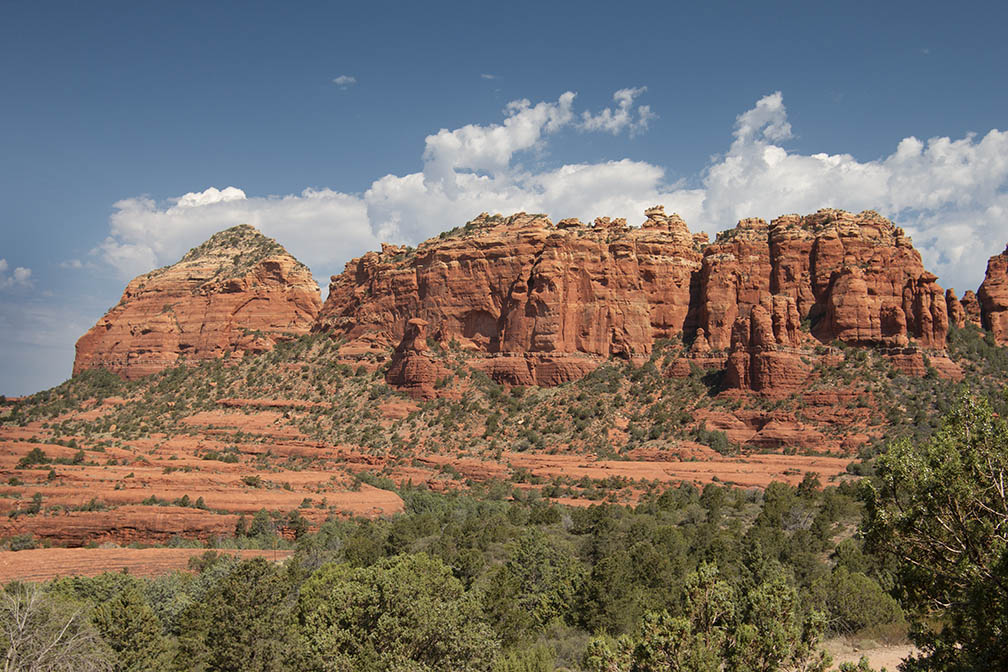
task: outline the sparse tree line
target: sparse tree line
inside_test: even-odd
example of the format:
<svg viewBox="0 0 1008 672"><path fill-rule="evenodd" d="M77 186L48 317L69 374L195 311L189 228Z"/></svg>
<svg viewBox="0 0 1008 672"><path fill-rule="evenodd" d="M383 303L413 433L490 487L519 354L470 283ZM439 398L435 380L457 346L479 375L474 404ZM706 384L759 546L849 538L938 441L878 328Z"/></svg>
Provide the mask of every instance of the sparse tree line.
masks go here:
<svg viewBox="0 0 1008 672"><path fill-rule="evenodd" d="M349 670L535 672L563 669L593 672L822 670L828 665L817 644L825 636L910 637L922 651L904 670L1008 670L1008 511L1005 472L1008 467L1008 429L984 402L964 397L927 443L898 442L878 459L873 479L822 489L812 476L796 487L775 483L762 492L685 484L646 496L635 508L607 504L569 509L541 501L500 501L463 494L441 495L422 490L405 490L406 512L391 519L334 521L298 539L296 554L284 565L206 554L193 563L192 570L146 580L123 574L61 579L41 585L10 584L0 594L0 636L5 670Z"/></svg>

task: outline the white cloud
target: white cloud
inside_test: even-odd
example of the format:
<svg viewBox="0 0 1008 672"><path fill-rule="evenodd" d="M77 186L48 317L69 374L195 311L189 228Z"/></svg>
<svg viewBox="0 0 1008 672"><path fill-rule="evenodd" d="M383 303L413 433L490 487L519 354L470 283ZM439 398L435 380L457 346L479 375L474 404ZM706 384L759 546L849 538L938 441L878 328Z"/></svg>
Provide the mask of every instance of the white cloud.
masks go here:
<svg viewBox="0 0 1008 672"><path fill-rule="evenodd" d="M497 76L493 74L485 73L481 73L480 77L487 80L492 80L497 79Z"/></svg>
<svg viewBox="0 0 1008 672"><path fill-rule="evenodd" d="M124 279L177 260L189 249L218 231L239 224L252 224L266 235L276 238L293 254L316 272L343 270L336 266L337 261L370 249L378 243L367 221L366 209L360 198L326 189L320 190L307 189L296 195L248 198L241 190L231 187L219 191L212 187L203 192L186 194L169 204L160 205L147 197L125 199L115 204L116 210L110 218L110 234L95 250L104 260L117 268Z"/></svg>
<svg viewBox="0 0 1008 672"><path fill-rule="evenodd" d="M617 109L607 108L597 114L593 114L588 111L583 112L581 126L584 130L595 131L599 130L617 134L628 128L631 136L646 130L649 121L655 117L649 106L645 105L637 108L636 120L633 113L633 103L635 98L647 91L646 87L622 89L614 93L613 98L617 103Z"/></svg>
<svg viewBox="0 0 1008 672"><path fill-rule="evenodd" d="M801 154L788 152L779 142L792 137L780 91L760 99L754 108L738 116L733 142L727 154L710 165L703 180L705 196L699 219L689 224L722 229L741 217L754 216L769 218L788 212L808 213L823 207L838 207L850 210L875 209L906 229L921 252L926 267L938 274L945 286L955 286L959 292L977 287L982 278L988 256L1001 251L1001 243L1008 238L1008 225L1002 213L1008 212L1008 133L992 130L980 139L971 134L957 141L942 136L922 141L912 137L902 139L890 155L878 160L862 162L847 154Z"/></svg>
<svg viewBox="0 0 1008 672"><path fill-rule="evenodd" d="M745 144L757 140L761 137L771 141L784 140L792 137L790 124L788 122L781 92L777 91L760 99L753 108L738 116L736 120L736 127L733 134L737 143Z"/></svg>
<svg viewBox="0 0 1008 672"><path fill-rule="evenodd" d="M470 124L454 130L442 129L436 134L427 136L423 155L425 180L431 186L438 185L447 192L454 194L456 190L456 170L466 170L499 173L507 169L515 153L536 146L545 135L553 133L570 123L574 117L572 107L575 93L567 91L555 102L540 102L534 106L526 99L511 101L505 108L506 119L503 124L484 126Z"/></svg>
<svg viewBox="0 0 1008 672"><path fill-rule="evenodd" d="M30 268L22 267L15 267L12 272L8 275L9 264L5 258L0 258L0 288L9 288L17 286L24 287L30 287L32 284L31 278L32 272Z"/></svg>
<svg viewBox="0 0 1008 672"><path fill-rule="evenodd" d="M246 199L245 192L234 187L227 187L222 190L211 187L201 192L190 192L185 194L177 200L176 206L180 208L189 207L198 207L218 203Z"/></svg>
<svg viewBox="0 0 1008 672"><path fill-rule="evenodd" d="M103 259L119 267L125 277L177 260L186 250L218 230L239 223L251 223L278 240L322 277L338 270L350 256L376 247L379 241L415 243L464 222L480 212L546 212L555 219L574 215L586 221L600 215L626 217L632 225L641 222L643 209L658 202L683 216L693 231L719 231L750 215L769 219L788 212L808 213L827 206L851 210L876 209L907 229L925 258L925 265L961 291L979 285L987 257L1000 250L1008 235L1008 134L994 129L982 137L902 139L889 156L864 163L847 154L795 154L783 145L793 135L781 92L772 93L738 116L727 152L711 161L692 189L668 180L663 167L633 160L567 165L540 171L524 168L520 160L525 153L545 150L549 137L565 129L616 133L642 131L653 115L647 106L633 106L644 88L617 91L615 107L594 113L574 110L575 93L567 91L554 101L508 103L501 123L443 129L426 137L422 172L381 177L359 196L320 189L282 197L249 197L235 187L190 193L162 205L144 196L117 202L108 237L96 250Z"/></svg>
<svg viewBox="0 0 1008 672"><path fill-rule="evenodd" d="M340 75L332 80L338 87L344 90L351 86L355 85L357 81L354 76L346 75Z"/></svg>

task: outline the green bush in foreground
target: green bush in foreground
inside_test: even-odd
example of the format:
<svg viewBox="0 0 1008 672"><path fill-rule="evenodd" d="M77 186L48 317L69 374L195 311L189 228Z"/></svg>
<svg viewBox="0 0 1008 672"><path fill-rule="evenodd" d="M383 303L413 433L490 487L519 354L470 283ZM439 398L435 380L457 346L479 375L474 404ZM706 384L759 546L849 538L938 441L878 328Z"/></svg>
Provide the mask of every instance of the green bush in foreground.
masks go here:
<svg viewBox="0 0 1008 672"><path fill-rule="evenodd" d="M1004 420L995 416L986 400L964 397L931 440L921 446L899 441L877 460L878 484L867 487L865 531L869 549L894 559L898 586L911 615L913 640L923 653L900 669L912 671L1008 670L1008 459L1008 429Z"/></svg>

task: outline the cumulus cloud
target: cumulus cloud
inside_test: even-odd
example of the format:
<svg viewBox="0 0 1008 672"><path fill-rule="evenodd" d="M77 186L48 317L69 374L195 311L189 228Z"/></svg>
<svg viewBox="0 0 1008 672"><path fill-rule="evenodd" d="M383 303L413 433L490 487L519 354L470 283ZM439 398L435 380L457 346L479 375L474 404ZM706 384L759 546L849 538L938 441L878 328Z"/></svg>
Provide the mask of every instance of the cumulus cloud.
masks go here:
<svg viewBox="0 0 1008 672"><path fill-rule="evenodd" d="M634 99L647 91L646 87L622 89L614 93L613 98L617 105L615 109L607 108L596 114L586 111L582 113L581 128L590 131L604 131L617 134L627 128L631 136L635 135L646 130L649 121L655 117L649 106L645 105L637 107L635 116L633 107Z"/></svg>
<svg viewBox="0 0 1008 672"><path fill-rule="evenodd" d="M346 89L356 84L357 82L356 78L353 76L343 74L337 77L332 80L340 89Z"/></svg>
<svg viewBox="0 0 1008 672"><path fill-rule="evenodd" d="M697 224L717 229L745 216L773 217L786 212L806 213L828 206L851 210L874 209L903 226L913 238L924 259L925 266L937 273L946 286L975 289L981 280L987 257L1001 250L999 246L1008 236L1008 227L1003 216L1008 209L1008 133L993 129L981 138L973 134L957 140L939 136L923 141L911 136L899 141L891 155L872 161L859 161L849 154L803 154L790 152L781 144L792 135L781 95L778 91L759 100L754 108L737 117L734 139L727 153L708 167L703 182L705 195Z"/></svg>
<svg viewBox="0 0 1008 672"><path fill-rule="evenodd" d="M481 73L480 77L483 79L489 80L493 80L497 78L497 76L493 74L485 73Z"/></svg>
<svg viewBox="0 0 1008 672"><path fill-rule="evenodd" d="M456 171L463 170L499 173L507 169L515 153L536 146L546 135L554 133L572 121L574 117L572 109L575 93L567 91L555 102L541 102L533 106L528 99L512 101L505 108L505 123L486 126L470 124L454 130L442 129L437 133L426 137L423 157L425 182L431 187L439 186L453 195L457 193Z"/></svg>
<svg viewBox="0 0 1008 672"><path fill-rule="evenodd" d="M321 190L307 189L296 195L248 198L240 189L230 187L220 190L212 187L200 192L188 193L168 203L160 204L147 197L124 199L114 204L115 211L110 218L110 234L96 249L96 253L119 270L122 277L127 278L177 260L188 250L219 230L240 224L251 224L268 236L276 238L295 256L317 272L338 270L333 260L349 258L379 244L368 223L365 206L360 198L326 189Z"/></svg>
<svg viewBox="0 0 1008 672"><path fill-rule="evenodd" d="M598 215L625 217L635 225L646 207L660 202L684 217L693 231L717 232L750 215L770 219L788 212L809 213L823 207L877 210L907 229L925 258L925 265L960 290L978 286L987 259L1008 236L1008 134L994 129L981 137L901 139L888 157L862 162L848 154L798 153L785 147L793 134L781 92L770 93L737 117L727 149L696 175L691 188L669 179L663 166L627 159L532 170L522 164L524 154L546 151L550 137L563 129L604 133L642 132L653 115L649 107L635 104L645 89L623 89L614 94L615 106L596 112L575 110L575 93L566 91L554 101L515 100L505 107L501 123L472 124L426 136L421 172L377 178L362 195L317 189L282 197L249 197L235 186L190 193L161 204L144 196L116 202L108 237L95 252L129 276L173 261L217 230L239 223L250 223L276 238L318 274L337 272L348 257L376 247L379 241L414 243L464 222L480 212L545 212L555 219L574 215L586 221Z"/></svg>
<svg viewBox="0 0 1008 672"><path fill-rule="evenodd" d="M31 278L32 272L30 268L17 266L8 274L9 264L5 258L0 258L0 288L8 288L17 286L24 287L30 287L32 284Z"/></svg>

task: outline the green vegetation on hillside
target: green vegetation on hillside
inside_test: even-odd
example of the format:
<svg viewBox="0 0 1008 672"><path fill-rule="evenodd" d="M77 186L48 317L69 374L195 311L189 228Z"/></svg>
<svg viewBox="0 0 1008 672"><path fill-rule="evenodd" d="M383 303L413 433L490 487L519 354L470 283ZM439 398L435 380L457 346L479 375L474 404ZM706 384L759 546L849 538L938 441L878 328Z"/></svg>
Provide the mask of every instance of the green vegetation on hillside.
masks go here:
<svg viewBox="0 0 1008 672"><path fill-rule="evenodd" d="M334 520L297 540L295 556L282 567L260 560L241 562L211 553L194 565L199 574L176 573L149 580L118 574L56 580L40 588L39 597L75 605L96 642L95 656L110 663L107 669L224 670L511 670L596 669L591 661L613 646L612 637L646 638L653 625L712 618L695 601L708 583L728 616L710 627L730 627L736 652L762 650L769 646L811 653L813 639L823 633L849 634L848 607L833 585L859 577L858 602L875 617L855 623L869 637L901 637L902 615L883 591L891 577L851 536L860 510L852 485L817 490L812 482L801 488L776 484L764 493L710 485L701 491L687 484L657 493L632 508L610 505L571 509L543 501L508 501L467 494L442 495L419 489L403 489L406 513L384 520ZM783 610L787 623L771 624L772 609ZM263 525L264 544L276 532ZM690 637L718 636L695 629Z"/></svg>
<svg viewBox="0 0 1008 672"><path fill-rule="evenodd" d="M263 511L238 524L235 538L212 540L221 546L283 547L278 529L294 530L294 557L282 566L209 554L194 563L195 575L176 573L148 580L110 573L93 579L61 579L37 588L15 584L5 587L0 623L30 612L40 616L0 643L18 660L45 648L57 625L78 640L72 669L163 670L607 670L822 670L816 641L837 635L856 641L899 642L909 635L923 652L905 670L999 669L1004 666L1008 572L1008 515L1003 485L1008 463L1008 430L993 409L1004 409L1005 394L990 381L1002 375L1000 355L972 330L954 331L952 351L990 402L963 395L960 385L903 376L868 355L852 353L820 371L822 383L860 379L879 407L866 410L855 401L850 410L889 417L894 441L879 448L866 486L850 479L825 487L811 474L797 487L773 482L765 490L640 484L637 504L566 507L548 501L572 485L514 472L511 480L541 486L528 491L494 479L446 495L394 482L381 473L360 472L357 481L399 490L406 512L380 520L330 518L312 535L296 510L286 517ZM618 417L625 419L627 445L654 446L691 436L722 446L723 435L689 426L689 410L743 402L715 397L716 382L699 372L674 380L658 374L670 343L645 367L605 366L579 382L547 390L506 389L479 375L456 372L459 398L429 402L401 420L383 420L373 406L397 397L381 384L381 367L334 365L328 358L339 344L313 335L259 356L172 369L131 384L95 371L10 406L4 423L21 424L43 418L55 434L88 438L89 447L157 431L186 431L178 419L230 397L277 395L308 402L294 412L294 423L310 436L345 437L392 459L411 460L406 437L443 442L451 449L485 455L499 448L550 447L560 436L584 449ZM110 401L110 413L92 422L58 419L65 411L95 399ZM898 415L948 406L946 418L919 424ZM800 404L800 399L750 401L770 409ZM142 416L120 399L142 401L150 411ZM622 483L611 483L603 498L618 500ZM40 450L29 453L32 466L51 462ZM249 475L249 487L272 487L266 479ZM671 396L673 389L689 395L686 403ZM600 484L581 483L582 496Z"/></svg>

